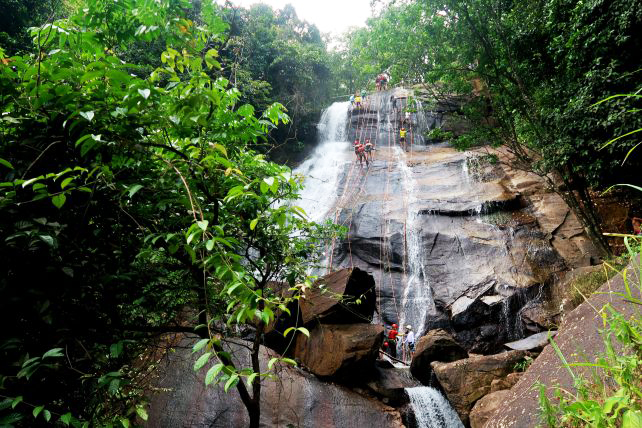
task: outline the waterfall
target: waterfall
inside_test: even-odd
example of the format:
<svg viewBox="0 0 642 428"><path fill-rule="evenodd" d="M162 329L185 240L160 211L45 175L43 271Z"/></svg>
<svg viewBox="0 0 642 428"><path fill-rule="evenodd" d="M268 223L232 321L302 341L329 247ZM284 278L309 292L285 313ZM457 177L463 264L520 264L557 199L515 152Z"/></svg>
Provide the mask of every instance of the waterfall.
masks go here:
<svg viewBox="0 0 642 428"><path fill-rule="evenodd" d="M457 414L440 392L433 388L429 387L417 387L413 388L406 388L405 390L410 400L410 405L415 417L417 428L463 428L463 425Z"/></svg>
<svg viewBox="0 0 642 428"><path fill-rule="evenodd" d="M403 330L408 323L413 326L417 338L424 334L424 326L427 314L434 311L435 306L425 270L426 261L419 216L418 202L415 182L411 169L407 163L406 155L400 147L395 146L394 151L397 159L398 167L402 174L405 190L408 197L406 201L406 246L407 262L406 271L407 279L402 298L403 311L401 315L400 325Z"/></svg>
<svg viewBox="0 0 642 428"><path fill-rule="evenodd" d="M294 172L305 176L305 187L300 193L300 197L297 205L303 208L311 220L316 222L323 221L327 216L335 201L337 193L336 191L338 180L347 163L352 160L352 154L347 137L347 126L349 102L339 102L333 104L324 111L318 125L319 135L319 144L315 150Z"/></svg>

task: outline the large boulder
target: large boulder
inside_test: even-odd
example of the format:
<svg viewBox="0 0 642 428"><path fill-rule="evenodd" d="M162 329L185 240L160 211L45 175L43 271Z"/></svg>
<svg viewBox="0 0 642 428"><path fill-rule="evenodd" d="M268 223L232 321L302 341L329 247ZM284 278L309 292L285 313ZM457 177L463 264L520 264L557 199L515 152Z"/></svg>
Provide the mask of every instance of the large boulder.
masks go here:
<svg viewBox="0 0 642 428"><path fill-rule="evenodd" d="M372 319L376 305L375 282L374 278L365 271L356 267L354 268L346 268L329 274L316 281L310 291L300 301L301 319L304 325L314 321L331 324L369 323Z"/></svg>
<svg viewBox="0 0 642 428"><path fill-rule="evenodd" d="M294 350L294 357L297 359L313 373L319 376L326 377L348 378L368 372L372 370L384 337L384 326L371 324L320 324L310 330L309 338L302 334L298 335Z"/></svg>
<svg viewBox="0 0 642 428"><path fill-rule="evenodd" d="M569 364L589 362L593 362L605 353L603 337L599 333L604 327L603 312L598 310L609 304L626 319L641 316L640 306L631 303L622 298L622 293L626 293L627 288L620 274L603 285L583 303L566 315L554 340ZM576 383L554 348L548 345L529 367L516 385L512 387L502 409L496 412L486 425L490 427L528 427L537 425L540 417L539 400L539 391L531 387L537 381L545 385L548 396L553 399L556 385L572 394L576 394ZM593 367L573 367L574 376L582 376L586 379L593 379L594 371ZM629 290L639 290L640 282L630 270L627 276ZM632 263L627 269L638 269L637 263Z"/></svg>
<svg viewBox="0 0 642 428"><path fill-rule="evenodd" d="M507 390L511 388L516 384L523 374L523 372L516 372L508 374L505 378L496 379L491 382L490 394L491 393L502 390Z"/></svg>
<svg viewBox="0 0 642 428"><path fill-rule="evenodd" d="M485 396L476 402L469 415L469 420L471 428L482 428L495 412L495 411L503 406L506 399L511 392L507 390L498 390L500 391L493 392Z"/></svg>
<svg viewBox="0 0 642 428"><path fill-rule="evenodd" d="M418 381L412 377L408 368L404 367L396 367L387 361L379 361L375 368L374 375L367 385L374 393L386 400L389 404L397 406L406 403L408 399L405 389L422 386Z"/></svg>
<svg viewBox="0 0 642 428"><path fill-rule="evenodd" d="M396 410L383 404L377 400L367 398L339 385L324 383L305 371L283 364L277 363L272 367L278 376L276 380L264 379L261 395L261 427L285 427L289 426L304 427L402 427L401 416ZM194 373L193 366L198 355L191 354L191 347L198 338L185 338L177 343L174 352L168 352L161 362L149 385L150 406L148 410L149 418L144 426L152 427L247 427L249 423L247 412L235 387L224 393L223 384L205 385L204 379L207 372L207 367ZM237 367L250 367L249 353L250 343L239 341L239 343L225 345L226 349L232 353ZM261 372L267 372L268 360L279 355L267 348L261 346L260 355Z"/></svg>
<svg viewBox="0 0 642 428"><path fill-rule="evenodd" d="M288 308L289 312L279 311L276 315L275 320L266 327L265 345L281 353L285 352L289 345L290 339L282 334L291 327L309 326L320 322L334 324L368 323L372 320L376 304L375 283L374 278L365 271L357 267L338 270L318 279L304 297L289 304ZM291 293L285 284L272 284L275 291L286 297Z"/></svg>
<svg viewBox="0 0 642 428"><path fill-rule="evenodd" d="M555 331L550 331L546 332L541 332L517 341L510 342L505 344L506 347L513 350L522 350L538 352L542 350L548 343L549 336L553 337L558 333Z"/></svg>
<svg viewBox="0 0 642 428"><path fill-rule="evenodd" d="M520 312L520 316L524 326L527 331L534 333L557 328L560 320L560 311L552 308L550 304L547 304L540 300L536 300L528 303Z"/></svg>
<svg viewBox="0 0 642 428"><path fill-rule="evenodd" d="M465 423L468 421L468 415L474 403L490 391L493 380L503 378L513 371L515 365L530 354L525 351L509 351L503 353L485 356L481 355L475 355L465 359L447 363L433 362L431 366L448 399Z"/></svg>
<svg viewBox="0 0 642 428"><path fill-rule="evenodd" d="M415 352L411 363L410 370L414 377L425 385L429 385L432 372L430 364L434 361L445 362L450 362L469 357L467 353L455 340L449 333L441 329L437 329L430 331L419 339L417 343Z"/></svg>

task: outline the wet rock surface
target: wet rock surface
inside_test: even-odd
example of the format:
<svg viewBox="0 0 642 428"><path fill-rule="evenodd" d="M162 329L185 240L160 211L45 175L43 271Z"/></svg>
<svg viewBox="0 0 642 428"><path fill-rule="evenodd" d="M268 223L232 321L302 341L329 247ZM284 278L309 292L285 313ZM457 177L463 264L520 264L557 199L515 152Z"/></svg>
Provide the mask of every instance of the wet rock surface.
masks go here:
<svg viewBox="0 0 642 428"><path fill-rule="evenodd" d="M446 362L450 362L462 359L468 357L468 353L461 347L449 333L441 329L430 331L417 342L416 349L411 363L410 370L414 377L426 385L430 384L432 374L432 370L430 365L433 361Z"/></svg>
<svg viewBox="0 0 642 428"><path fill-rule="evenodd" d="M589 245L572 214L553 194L543 192L543 182L539 177L523 176L501 165L484 161L485 153L459 152L445 144L425 144L420 134L438 123L428 118L434 112L413 113L410 121L404 124L413 143L404 151L398 140L400 109L393 109L389 99L391 95L403 100L409 93L388 91L371 96L365 109L351 113L348 130L349 138L369 139L377 145L374 162L368 168L351 163L349 155L337 181L337 198L329 215L350 229L346 240L335 245L332 259L333 267L357 266L371 273L377 282L378 320L385 324L412 324L419 337L432 328L445 328L469 351L487 353L502 351L504 343L520 339L528 332L535 333L550 326L526 322L520 317L520 310L571 265L587 264L592 261ZM462 100L453 100L452 107Z"/></svg>
<svg viewBox="0 0 642 428"><path fill-rule="evenodd" d="M431 366L448 399L464 423L467 423L470 410L476 401L490 392L492 381L503 378L513 371L516 364L520 362L529 354L524 351L510 351L489 356L476 355L469 358L447 363L432 362Z"/></svg>
<svg viewBox="0 0 642 428"><path fill-rule="evenodd" d="M382 326L369 324L320 324L309 331L310 338L300 333L297 337L294 352L294 357L313 373L322 377L347 378L362 376L372 370L380 348L383 342L384 331Z"/></svg>
<svg viewBox="0 0 642 428"><path fill-rule="evenodd" d="M276 363L278 380L265 380L261 397L261 427L286 427L291 426L314 427L402 427L401 415L393 408L385 405L379 401L362 396L344 387L319 381L316 377L299 369ZM158 391L150 396L149 418L145 426L152 427L247 427L249 422L246 411L235 388L225 393L222 385L205 386L204 379L207 367L195 373L192 368L196 358L190 350L197 338L185 338L177 345L176 352L168 353L160 365L157 379L152 386ZM239 367L250 366L248 350L241 346L248 343L225 345L233 354ZM261 369L266 372L269 359L275 355L273 351L261 347Z"/></svg>

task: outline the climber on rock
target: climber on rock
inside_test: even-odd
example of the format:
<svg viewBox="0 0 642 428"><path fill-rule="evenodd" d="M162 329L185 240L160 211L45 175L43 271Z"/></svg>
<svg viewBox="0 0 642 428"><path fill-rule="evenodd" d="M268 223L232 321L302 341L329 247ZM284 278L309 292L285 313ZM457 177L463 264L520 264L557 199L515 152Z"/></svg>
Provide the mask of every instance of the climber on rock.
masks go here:
<svg viewBox="0 0 642 428"><path fill-rule="evenodd" d="M401 128L400 133L400 144L406 151L406 134L407 132L405 128Z"/></svg>
<svg viewBox="0 0 642 428"><path fill-rule="evenodd" d="M365 144L359 144L356 149L358 158L361 165L362 167L363 165L364 160L365 162L367 167L369 164L369 162L366 156L365 148Z"/></svg>
<svg viewBox="0 0 642 428"><path fill-rule="evenodd" d="M404 343L407 348L409 352L409 359L412 359L415 349L415 337L414 332L412 329L411 325L407 325L406 330L404 334L405 338L404 339Z"/></svg>
<svg viewBox="0 0 642 428"><path fill-rule="evenodd" d="M355 107L360 110L362 102L362 98L360 94L357 92L355 95Z"/></svg>
<svg viewBox="0 0 642 428"><path fill-rule="evenodd" d="M359 160L359 155L358 151L360 144L361 146L359 139L356 139L353 146L354 151L355 155L355 160Z"/></svg>
<svg viewBox="0 0 642 428"><path fill-rule="evenodd" d="M392 324L390 331L388 333L387 341L388 341L390 348L390 350L389 355L393 357L394 358L396 358L396 349L398 332L397 328L398 328L396 324Z"/></svg>
<svg viewBox="0 0 642 428"><path fill-rule="evenodd" d="M354 107L355 100L355 96L353 95L351 95L349 99L350 102L352 107Z"/></svg>
<svg viewBox="0 0 642 428"><path fill-rule="evenodd" d="M371 143L369 139L366 139L365 145L366 159L370 161L373 161L373 153L375 149L373 144Z"/></svg>

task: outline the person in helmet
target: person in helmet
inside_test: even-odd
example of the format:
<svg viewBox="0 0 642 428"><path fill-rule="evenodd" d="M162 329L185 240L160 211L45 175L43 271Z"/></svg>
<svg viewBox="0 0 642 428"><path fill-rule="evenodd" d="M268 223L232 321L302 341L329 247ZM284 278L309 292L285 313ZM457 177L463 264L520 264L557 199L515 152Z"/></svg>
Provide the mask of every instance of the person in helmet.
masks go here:
<svg viewBox="0 0 642 428"><path fill-rule="evenodd" d="M389 355L396 358L397 337L399 333L398 332L398 328L397 324L392 324L390 331L388 332L388 336L387 340L389 344Z"/></svg>
<svg viewBox="0 0 642 428"><path fill-rule="evenodd" d="M414 354L415 348L415 335L411 325L407 325L406 330L404 335L405 337L404 342L408 348L408 349L410 353L410 358L412 358Z"/></svg>

